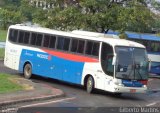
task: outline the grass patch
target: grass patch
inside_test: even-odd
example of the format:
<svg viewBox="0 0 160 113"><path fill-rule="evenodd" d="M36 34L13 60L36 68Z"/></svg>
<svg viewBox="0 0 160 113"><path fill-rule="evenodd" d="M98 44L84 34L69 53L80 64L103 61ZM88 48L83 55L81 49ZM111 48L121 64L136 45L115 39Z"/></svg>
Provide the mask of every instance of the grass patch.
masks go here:
<svg viewBox="0 0 160 113"><path fill-rule="evenodd" d="M5 49L4 48L0 48L0 59L4 59Z"/></svg>
<svg viewBox="0 0 160 113"><path fill-rule="evenodd" d="M2 42L6 41L7 31L8 30L1 30L0 28L0 42Z"/></svg>
<svg viewBox="0 0 160 113"><path fill-rule="evenodd" d="M7 93L21 90L24 88L22 86L12 81L12 79L13 79L17 77L6 74L2 74L1 72L0 77L0 93Z"/></svg>

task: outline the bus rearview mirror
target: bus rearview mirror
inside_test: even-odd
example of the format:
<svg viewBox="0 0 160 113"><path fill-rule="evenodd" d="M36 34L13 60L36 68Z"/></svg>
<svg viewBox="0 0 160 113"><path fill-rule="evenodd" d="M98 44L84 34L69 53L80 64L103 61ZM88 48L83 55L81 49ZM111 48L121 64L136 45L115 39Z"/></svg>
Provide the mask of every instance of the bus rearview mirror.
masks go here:
<svg viewBox="0 0 160 113"><path fill-rule="evenodd" d="M113 56L113 58L112 65L116 65L116 56Z"/></svg>
<svg viewBox="0 0 160 113"><path fill-rule="evenodd" d="M149 72L151 69L151 61L152 60L148 59L148 66L149 64L148 68Z"/></svg>

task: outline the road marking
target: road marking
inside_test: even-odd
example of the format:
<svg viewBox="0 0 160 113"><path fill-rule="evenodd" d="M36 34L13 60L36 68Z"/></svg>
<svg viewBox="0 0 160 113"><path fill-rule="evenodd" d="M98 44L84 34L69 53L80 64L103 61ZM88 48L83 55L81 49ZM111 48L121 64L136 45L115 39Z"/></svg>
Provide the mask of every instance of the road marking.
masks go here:
<svg viewBox="0 0 160 113"><path fill-rule="evenodd" d="M46 102L33 104L22 106L19 108L24 108L36 106L43 105L47 104L56 103L68 100L72 100L76 98L77 97L73 97L71 98L67 98L53 101Z"/></svg>
<svg viewBox="0 0 160 113"><path fill-rule="evenodd" d="M157 104L158 103L155 102L151 103L145 106L148 106L146 107L152 106Z"/></svg>

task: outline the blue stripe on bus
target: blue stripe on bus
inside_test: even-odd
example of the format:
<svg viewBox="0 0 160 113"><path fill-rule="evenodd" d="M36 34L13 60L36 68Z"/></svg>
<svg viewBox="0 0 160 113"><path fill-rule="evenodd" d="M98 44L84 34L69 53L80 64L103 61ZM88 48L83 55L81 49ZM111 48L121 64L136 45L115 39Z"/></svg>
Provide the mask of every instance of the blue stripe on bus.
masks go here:
<svg viewBox="0 0 160 113"><path fill-rule="evenodd" d="M22 72L23 72L23 68L24 64L28 61L29 62L32 64L32 73L38 75L45 77L53 78L56 79L77 84L81 84L82 74L83 69L84 65L84 62L78 62L67 60L54 56L51 55L47 53L33 51L23 49L21 55L20 60L19 71Z"/></svg>
<svg viewBox="0 0 160 113"><path fill-rule="evenodd" d="M142 87L143 85L141 82L137 81L124 80L122 80L122 84L127 87Z"/></svg>

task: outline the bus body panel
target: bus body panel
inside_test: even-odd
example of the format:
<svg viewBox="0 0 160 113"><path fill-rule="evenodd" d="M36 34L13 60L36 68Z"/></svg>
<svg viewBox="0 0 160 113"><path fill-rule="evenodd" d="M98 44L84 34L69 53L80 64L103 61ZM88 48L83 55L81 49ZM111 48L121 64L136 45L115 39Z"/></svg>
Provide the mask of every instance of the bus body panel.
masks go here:
<svg viewBox="0 0 160 113"><path fill-rule="evenodd" d="M60 58L56 56L51 55L45 52L41 52L30 50L23 49L21 55L20 61L19 70L21 73L23 71L23 67L26 62L29 61L32 65L32 73L35 74L42 76L56 79L61 80L68 82L79 84L81 84L82 74L83 69L84 65L84 62L78 62L66 60L62 58Z"/></svg>
<svg viewBox="0 0 160 113"><path fill-rule="evenodd" d="M100 89L104 89L104 79L101 75L101 77L99 77L100 75L98 71L101 71L102 72L101 66L99 62L95 63L85 63L84 68L84 70L82 76L82 80L81 84L84 85L84 81L86 76L88 75L93 77L94 81L95 88Z"/></svg>
<svg viewBox="0 0 160 113"><path fill-rule="evenodd" d="M5 52L4 65L12 69L17 70L18 70L19 66L19 64L21 49L20 50L19 45L16 45L11 43L7 41L6 42Z"/></svg>

